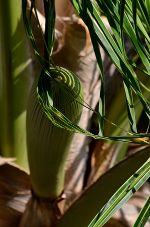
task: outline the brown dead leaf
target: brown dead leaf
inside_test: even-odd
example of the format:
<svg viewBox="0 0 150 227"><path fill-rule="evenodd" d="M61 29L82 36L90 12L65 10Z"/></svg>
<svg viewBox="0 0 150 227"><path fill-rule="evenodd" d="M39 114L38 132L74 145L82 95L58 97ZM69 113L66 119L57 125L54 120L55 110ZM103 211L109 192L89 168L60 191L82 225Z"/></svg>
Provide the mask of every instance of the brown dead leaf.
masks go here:
<svg viewBox="0 0 150 227"><path fill-rule="evenodd" d="M22 217L19 227L54 227L57 220L57 214L58 212L57 205L55 202L53 203L50 201L46 199L41 199L37 197L33 196L32 196L28 203L26 207L26 209Z"/></svg>
<svg viewBox="0 0 150 227"><path fill-rule="evenodd" d="M1 159L0 172L0 226L3 227L17 227L19 223L20 219L21 216L25 209L26 204L29 199L31 195L30 190L31 187L29 178L28 174L21 170L17 167L12 164L8 163L6 163L8 160Z"/></svg>

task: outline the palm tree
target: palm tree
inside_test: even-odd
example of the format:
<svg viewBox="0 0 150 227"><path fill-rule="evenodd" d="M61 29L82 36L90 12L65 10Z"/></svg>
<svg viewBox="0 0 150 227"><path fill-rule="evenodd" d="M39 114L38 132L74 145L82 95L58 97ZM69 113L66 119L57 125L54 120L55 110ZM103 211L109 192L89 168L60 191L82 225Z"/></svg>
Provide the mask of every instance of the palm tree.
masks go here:
<svg viewBox="0 0 150 227"><path fill-rule="evenodd" d="M65 2L68 7L66 14L62 19L62 11L63 7L56 2L57 15L56 20L56 36L54 40L55 22L55 1L44 1L42 7L35 1L30 2L27 17L27 1L23 0L23 17L26 30L36 56L40 64L38 68L41 72L36 74L30 95L27 113L27 141L31 183L30 186L28 176L14 167L2 166L19 174L25 178L21 191L27 196L28 204L20 222L20 213L16 219L20 226L82 226L103 226L116 210L120 208L132 195L150 176L149 153L149 140L148 125L144 132L139 132L137 124L143 110L149 123L149 77L150 72L149 63L149 12L148 7L149 1L113 1L109 3L100 0L94 1L78 0L72 0L72 4L80 19L75 15L72 7ZM116 93L107 93L108 82L104 62L105 56L109 56L116 69L114 76L119 79L119 88ZM145 145L142 149L135 154L121 162L120 161L124 158L130 142ZM149 216L148 209L149 203L148 199L135 225L138 226L141 221L145 223ZM115 152L115 158L111 164L115 166L102 175L106 169L99 170L107 151L107 169L113 152ZM91 155L86 144L90 142L87 136L98 140L95 151ZM44 14L45 32L42 31L36 6ZM94 124L97 129L91 132L88 122L92 115L99 122ZM99 153L97 147L101 150L101 155L93 167L90 162ZM77 139L81 141L80 146L73 148L70 144L76 144ZM109 29L101 18L108 18ZM89 99L89 88L93 87L92 95ZM130 46L134 50L132 56L129 50ZM107 100L106 94L114 96ZM91 43L96 56L94 58ZM39 29L32 26L36 23ZM37 32L41 40L37 39ZM100 103L96 109L98 99ZM15 191L19 191L19 185ZM32 193L28 192L32 187ZM99 210L98 216L94 217ZM114 165L117 161L120 164ZM78 126L80 114L81 118ZM71 153L71 149L76 150ZM98 96L99 87L101 88ZM83 135L74 134L75 132ZM101 198L96 197L100 194ZM93 94L95 98L92 100ZM82 85L84 90L83 94Z"/></svg>

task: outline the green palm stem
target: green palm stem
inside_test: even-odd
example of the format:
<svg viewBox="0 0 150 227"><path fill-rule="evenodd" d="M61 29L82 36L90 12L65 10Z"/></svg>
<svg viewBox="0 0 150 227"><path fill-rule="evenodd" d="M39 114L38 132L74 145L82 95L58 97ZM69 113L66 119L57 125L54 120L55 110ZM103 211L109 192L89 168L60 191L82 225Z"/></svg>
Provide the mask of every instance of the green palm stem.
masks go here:
<svg viewBox="0 0 150 227"><path fill-rule="evenodd" d="M49 198L52 202L59 197L63 190L64 186L65 163L69 152L69 146L72 140L74 133L67 130L63 123L61 122L62 118L68 117L74 124L78 123L82 111L83 101L82 87L79 80L75 74L64 68L54 65L51 61L51 52L53 48L54 23L55 21L55 6L54 1L48 1L46 5L47 9L45 10L46 20L45 33L45 54L43 59L37 48L36 38L33 33L30 21L26 14L27 5L27 1L23 0L22 3L23 16L24 22L28 36L33 46L33 48L42 66L42 70L41 74L37 76L32 87L28 103L27 118L27 136L28 156L32 186L34 194L41 198Z"/></svg>
<svg viewBox="0 0 150 227"><path fill-rule="evenodd" d="M52 68L52 66L49 70L50 75L55 76L56 80L50 78L43 70L39 78L35 81L31 91L28 108L27 115L27 133L28 155L30 169L31 181L34 193L39 197L44 198L48 198L53 201L59 197L63 191L64 187L64 183L65 167L66 161L69 151L69 147L73 137L74 133L69 131L64 128L58 127L52 123L56 120L53 115L49 115L48 111L51 110L51 105L58 110L67 117L74 123L78 123L82 110L82 91L80 83L74 74L65 69L61 67ZM44 108L46 108L46 113ZM49 121L49 117L51 118Z"/></svg>
<svg viewBox="0 0 150 227"><path fill-rule="evenodd" d="M0 111L1 109L0 118L1 127L0 132L0 144L2 155L8 157L15 157L18 164L27 169L26 140L26 110L27 100L32 81L30 64L28 44L26 38L22 19L21 4L20 0L8 1L0 1L0 28L1 32L0 39L1 44L0 47L0 80L2 89L0 95Z"/></svg>

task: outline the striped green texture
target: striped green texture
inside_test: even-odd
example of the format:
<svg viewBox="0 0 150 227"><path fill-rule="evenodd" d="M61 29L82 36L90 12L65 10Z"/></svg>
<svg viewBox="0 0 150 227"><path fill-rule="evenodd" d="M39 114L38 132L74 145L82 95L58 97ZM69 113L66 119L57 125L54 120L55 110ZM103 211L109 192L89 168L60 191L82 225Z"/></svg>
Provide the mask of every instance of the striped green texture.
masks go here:
<svg viewBox="0 0 150 227"><path fill-rule="evenodd" d="M69 152L69 146L73 136L73 133L63 128L58 127L52 123L55 122L59 123L51 111L51 105L58 110L73 122L76 124L78 123L82 110L82 92L81 85L79 81L74 74L67 70L61 67L49 68L49 73L51 77L47 76L43 70L40 76L34 83L29 100L29 103L27 113L27 134L28 156L30 169L31 179L33 190L38 196L43 197L49 198L53 200L61 194L63 190L64 183L65 163L67 156Z"/></svg>
<svg viewBox="0 0 150 227"><path fill-rule="evenodd" d="M149 220L150 216L150 197L149 197L146 202L144 206L141 210L137 219L133 226L134 227L144 227L148 220Z"/></svg>

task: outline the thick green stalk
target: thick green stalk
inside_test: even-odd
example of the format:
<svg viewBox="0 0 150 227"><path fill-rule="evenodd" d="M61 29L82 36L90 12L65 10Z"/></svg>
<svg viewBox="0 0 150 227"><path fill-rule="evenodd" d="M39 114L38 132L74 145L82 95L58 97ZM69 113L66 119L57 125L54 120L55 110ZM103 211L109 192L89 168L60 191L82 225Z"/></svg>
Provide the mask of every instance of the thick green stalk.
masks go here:
<svg viewBox="0 0 150 227"><path fill-rule="evenodd" d="M1 113L0 117L1 125L1 140L0 144L2 153L2 155L7 156L15 157L17 163L26 168L27 167L26 146L26 125L25 121L26 117L26 107L28 95L31 85L32 78L31 77L31 71L29 65L30 63L28 47L24 30L24 26L22 21L21 4L20 0L9 0L5 1L0 1L0 29L1 33L0 38L1 45L0 46L0 69L1 67L0 76L0 80L2 89L0 95L0 105Z"/></svg>
<svg viewBox="0 0 150 227"><path fill-rule="evenodd" d="M31 178L32 186L34 191L37 196L44 198L49 198L52 200L56 199L63 192L64 184L65 164L69 151L69 146L71 142L74 133L62 128L56 126L52 123L56 120L54 114L50 113L52 106L60 111L73 122L76 123L79 121L82 109L81 100L82 102L82 91L80 83L78 79L72 73L65 69L61 67L51 68L49 70L51 77L55 76L55 80L46 75L43 70L41 74L39 80L40 81L36 80L32 88L30 97L29 102L27 114L27 134L28 154Z"/></svg>

